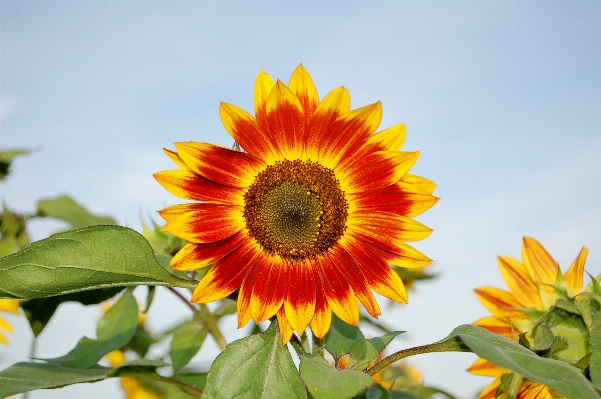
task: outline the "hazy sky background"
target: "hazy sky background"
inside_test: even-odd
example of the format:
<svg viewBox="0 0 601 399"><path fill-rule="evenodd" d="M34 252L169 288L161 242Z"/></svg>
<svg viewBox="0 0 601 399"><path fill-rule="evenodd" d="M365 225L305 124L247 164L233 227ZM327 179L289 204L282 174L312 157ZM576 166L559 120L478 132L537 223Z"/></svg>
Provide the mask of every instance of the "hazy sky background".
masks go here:
<svg viewBox="0 0 601 399"><path fill-rule="evenodd" d="M473 288L486 285L504 287L496 265L496 255L520 256L521 240L525 235L537 238L566 270L584 244L590 249L586 270L595 275L601 273L601 1L471 1L383 2L18 1L1 1L0 6L0 148L38 148L35 154L17 160L11 177L2 184L2 197L15 211L32 212L38 199L67 193L96 213L112 215L122 224L140 230L140 215L160 220L154 211L181 201L168 193L153 180L152 173L173 167L161 150L176 141L204 141L230 146L232 142L217 116L220 101L232 103L252 112L254 76L262 69L285 82L299 62L309 70L321 96L342 84L350 90L353 109L381 99L384 113L381 129L404 121L407 127L406 151L422 150L413 172L438 182L439 204L417 219L434 229L433 235L415 246L436 261L430 270L441 277L410 294L410 304L386 311L382 321L396 329L409 331L391 345L392 350L433 342L447 335L454 327L488 315L473 295ZM473 396L491 380L463 372L476 357L470 354L430 354L411 359L424 373L426 384L438 385L464 398ZM59 356L69 351L83 334L93 337L99 309L66 304L40 337L39 357ZM159 287L148 323L157 332L188 316L188 310ZM77 397L120 398L116 380L95 384L32 393L31 399ZM10 348L0 347L0 368L26 358L31 334L23 317L15 319ZM57 222L32 222L32 236L38 240L62 227ZM212 341L207 341L194 361L210 360L217 354ZM241 336L230 316L227 336L230 341Z"/></svg>

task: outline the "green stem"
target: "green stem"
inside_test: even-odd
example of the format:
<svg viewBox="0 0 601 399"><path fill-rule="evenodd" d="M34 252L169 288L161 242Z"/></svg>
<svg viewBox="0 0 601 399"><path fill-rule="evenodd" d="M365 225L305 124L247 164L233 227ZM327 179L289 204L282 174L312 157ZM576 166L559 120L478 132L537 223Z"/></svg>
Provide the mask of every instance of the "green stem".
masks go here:
<svg viewBox="0 0 601 399"><path fill-rule="evenodd" d="M322 357L324 357L324 340L313 335L313 339L312 352L315 355Z"/></svg>
<svg viewBox="0 0 601 399"><path fill-rule="evenodd" d="M366 373L371 376L375 375L378 372L389 365L397 361L410 356L426 353L428 353L458 351L458 347L456 343L452 343L448 345L433 344L415 347L402 350L391 355L383 359L370 368L366 370Z"/></svg>
<svg viewBox="0 0 601 399"><path fill-rule="evenodd" d="M298 356L299 356L306 353L302 345L302 343L297 336L293 332L291 339L290 338L290 343L294 349Z"/></svg>
<svg viewBox="0 0 601 399"><path fill-rule="evenodd" d="M167 377L162 376L158 374L141 373L134 371L124 371L119 373L118 377L121 378L126 377L130 377L138 379L146 379L159 381L179 386L180 387L198 398L202 397L203 391L193 386L186 383L173 378Z"/></svg>
<svg viewBox="0 0 601 399"><path fill-rule="evenodd" d="M180 293L172 287L166 287L187 305L191 309L194 314L195 318L203 322L207 327L214 338L221 351L223 351L227 345L227 343L221 332L219 328L216 320L206 305L207 304L200 304L200 310L191 303Z"/></svg>
<svg viewBox="0 0 601 399"><path fill-rule="evenodd" d="M523 376L517 373L513 373L513 375L507 393L506 399L515 399L517 396L520 390L521 385L523 378Z"/></svg>
<svg viewBox="0 0 601 399"><path fill-rule="evenodd" d="M37 337L34 335L32 339L30 351L30 356L29 354L30 359L35 359L36 355L37 347ZM22 399L27 399L28 397L29 391L23 393Z"/></svg>
<svg viewBox="0 0 601 399"><path fill-rule="evenodd" d="M222 351L227 347L227 343L219 328L218 324L216 320L204 302L203 304L200 304L200 314L203 320L206 324L210 332L218 345Z"/></svg>

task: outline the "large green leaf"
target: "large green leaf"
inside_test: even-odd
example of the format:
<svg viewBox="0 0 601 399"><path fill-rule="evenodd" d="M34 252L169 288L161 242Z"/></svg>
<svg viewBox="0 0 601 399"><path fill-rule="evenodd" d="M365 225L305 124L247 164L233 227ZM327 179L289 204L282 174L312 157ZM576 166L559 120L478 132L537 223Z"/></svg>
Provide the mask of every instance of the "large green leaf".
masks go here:
<svg viewBox="0 0 601 399"><path fill-rule="evenodd" d="M601 311L599 311L594 318L592 324L590 342L592 349L591 355L589 361L589 369L591 378L593 383L597 389L601 390Z"/></svg>
<svg viewBox="0 0 601 399"><path fill-rule="evenodd" d="M137 327L138 319L138 306L132 294L128 291L102 318L97 327L97 339L92 339L85 337L80 340L75 348L65 355L59 358L47 359L48 362L57 363L68 367L85 368L93 366L106 354L127 344L132 338Z"/></svg>
<svg viewBox="0 0 601 399"><path fill-rule="evenodd" d="M174 370L176 372L183 366L188 363L191 359L198 351L202 345L208 333L208 328L202 325L196 320L188 320L176 328L173 334L173 338L171 342L170 354Z"/></svg>
<svg viewBox="0 0 601 399"><path fill-rule="evenodd" d="M21 301L20 305L24 312L30 324L33 333L36 337L41 333L57 309L62 303L71 301L80 303L84 305L90 305L97 304L114 296L124 289L121 287L113 287L111 288L104 288L44 298L37 298Z"/></svg>
<svg viewBox="0 0 601 399"><path fill-rule="evenodd" d="M373 378L363 372L352 370L338 370L332 367L326 360L319 356L310 354L302 354L300 357L300 371L301 377L311 396L315 399L346 399L351 398L369 386L373 384Z"/></svg>
<svg viewBox="0 0 601 399"><path fill-rule="evenodd" d="M106 216L97 216L90 213L82 206L69 197L64 195L51 199L39 200L37 208L37 216L44 217L50 217L67 222L73 228L77 228L99 224L117 224L113 218Z"/></svg>
<svg viewBox="0 0 601 399"><path fill-rule="evenodd" d="M0 258L0 298L39 298L93 289L117 286L146 285L169 285L190 288L197 286L194 280L177 277L167 272L158 264L148 243L140 234L128 228L118 226L98 225L78 229L53 235L46 239L37 242L15 254Z"/></svg>
<svg viewBox="0 0 601 399"><path fill-rule="evenodd" d="M7 369L0 371L0 397L4 398L16 394L38 389L51 389L79 383L100 381L110 377L118 377L123 376L129 372L134 371L140 375L155 375L154 369L166 365L164 362L143 359L125 363L114 369L104 367L96 365L89 368L69 368L57 364L41 363L17 363Z"/></svg>
<svg viewBox="0 0 601 399"><path fill-rule="evenodd" d="M306 398L306 390L295 367L291 356L286 346L282 344L277 321L273 321L270 326L265 332L232 342L215 360L210 370L202 399L228 399L232 398L243 399L261 398L266 399L286 399Z"/></svg>
<svg viewBox="0 0 601 399"><path fill-rule="evenodd" d="M370 339L362 339L355 342L351 348L349 362L347 368L350 369L364 370L368 366L369 362L375 359L395 337L404 332L398 331L394 331L389 333L388 333L383 336Z"/></svg>
<svg viewBox="0 0 601 399"><path fill-rule="evenodd" d="M324 343L327 350L335 359L337 361L344 355L350 353L352 347L355 342L364 338L363 334L357 326L353 326L346 323L341 320L335 315L333 313L332 318L331 326L324 338Z"/></svg>
<svg viewBox="0 0 601 399"><path fill-rule="evenodd" d="M595 391L591 383L574 367L566 363L557 360L540 357L533 352L504 337L472 325L464 325L455 329L447 339L454 337L460 340L475 353L480 357L502 367L522 375L529 379L543 384L553 389L565 397L572 399L599 399L599 395Z"/></svg>

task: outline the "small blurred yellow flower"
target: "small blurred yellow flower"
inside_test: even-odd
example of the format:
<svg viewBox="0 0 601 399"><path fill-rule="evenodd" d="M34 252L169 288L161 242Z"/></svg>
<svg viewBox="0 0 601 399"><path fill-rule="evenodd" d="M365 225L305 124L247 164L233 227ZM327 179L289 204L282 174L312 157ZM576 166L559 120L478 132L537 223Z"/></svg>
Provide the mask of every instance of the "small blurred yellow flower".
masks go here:
<svg viewBox="0 0 601 399"><path fill-rule="evenodd" d="M19 304L19 299L0 299L0 312L8 312L18 314ZM0 317L0 343L7 344L9 343L3 333L3 330L8 333L12 332L12 327L10 323L4 318Z"/></svg>
<svg viewBox="0 0 601 399"><path fill-rule="evenodd" d="M129 377L125 377L121 379L121 385L126 394L126 399L162 399L161 397L146 390L137 379ZM123 351L119 350L115 350L105 355L109 362L111 367L115 367L123 363L127 360Z"/></svg>
<svg viewBox="0 0 601 399"><path fill-rule="evenodd" d="M522 249L523 262L507 256L499 256L498 263L501 275L510 291L492 287L482 287L475 289L476 297L492 314L473 323L492 332L502 335L517 342L520 334L529 333L537 322L520 310L530 308L547 312L561 296L552 286L561 286L571 298L582 292L584 267L588 251L584 246L566 273L562 275L559 265L537 241L529 237L524 237ZM467 370L474 374L495 377L494 381L480 393L479 399L494 399L503 374L511 372L482 359L478 359ZM524 379L516 399L544 399L561 398L553 390L539 383ZM505 399L505 392L499 398Z"/></svg>

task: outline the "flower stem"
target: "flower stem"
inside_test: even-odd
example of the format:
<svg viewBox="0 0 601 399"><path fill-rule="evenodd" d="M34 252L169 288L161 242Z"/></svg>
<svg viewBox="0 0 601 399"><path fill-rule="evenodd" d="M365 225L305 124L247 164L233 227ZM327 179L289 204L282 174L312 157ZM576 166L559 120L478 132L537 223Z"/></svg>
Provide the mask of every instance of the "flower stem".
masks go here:
<svg viewBox="0 0 601 399"><path fill-rule="evenodd" d="M222 351L226 348L227 344L225 339L220 330L216 320L206 305L207 304L200 304L200 314L203 320L206 324L210 332L218 345Z"/></svg>
<svg viewBox="0 0 601 399"><path fill-rule="evenodd" d="M451 343L447 345L434 344L419 346L402 350L391 355L383 359L370 368L365 371L368 375L372 376L394 362L410 356L426 353L460 351L456 343Z"/></svg>
<svg viewBox="0 0 601 399"><path fill-rule="evenodd" d="M206 304L200 304L200 310L186 299L182 294L172 287L167 287L167 289L177 296L180 299L191 309L194 314L195 318L196 318L204 323L215 340L221 351L223 351L227 345L227 343L220 330L216 320L211 313Z"/></svg>
<svg viewBox="0 0 601 399"><path fill-rule="evenodd" d="M523 376L517 373L513 373L513 375L507 393L506 399L515 399L517 396L520 390L521 385L523 378Z"/></svg>
<svg viewBox="0 0 601 399"><path fill-rule="evenodd" d="M302 354L306 353L299 338L293 332L291 339L290 338L290 343L296 352L299 357Z"/></svg>
<svg viewBox="0 0 601 399"><path fill-rule="evenodd" d="M322 357L324 357L324 342L323 338L319 338L314 335L313 336L312 354Z"/></svg>

